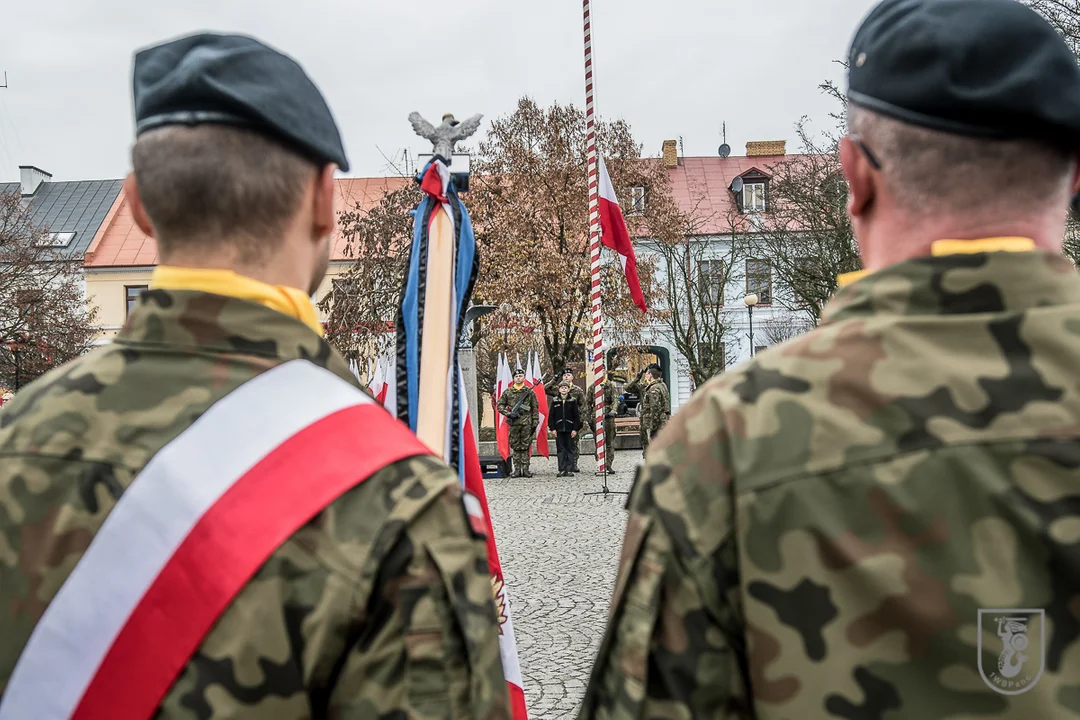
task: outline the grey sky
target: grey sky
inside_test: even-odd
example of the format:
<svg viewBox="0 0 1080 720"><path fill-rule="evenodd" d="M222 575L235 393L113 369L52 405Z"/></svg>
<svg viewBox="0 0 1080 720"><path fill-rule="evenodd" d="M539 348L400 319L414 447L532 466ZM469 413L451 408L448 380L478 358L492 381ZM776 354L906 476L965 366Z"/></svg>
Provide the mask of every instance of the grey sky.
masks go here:
<svg viewBox="0 0 1080 720"><path fill-rule="evenodd" d="M518 97L528 94L544 105L556 100L584 106L580 0L307 0L287 3L250 0L187 0L183 3L124 0L12 0L0 9L0 71L7 70L9 89L0 89L0 181L18 179L18 164L37 164L60 180L120 177L127 171L132 128L130 90L131 57L136 48L199 30L236 31L254 35L295 56L322 89L340 125L355 177L387 174L386 156L427 150L406 121L414 109L434 120L447 110L461 117L480 111L490 118L510 113ZM872 0L593 0L598 109L603 116L628 120L647 154L658 154L663 140L682 136L687 155L715 154L724 120L735 155L753 140L793 139L793 125L802 114L826 123L831 104L816 88L823 79L842 80L842 70L832 62L843 57L856 25L873 4ZM438 51L447 35L451 41L451 73Z"/></svg>

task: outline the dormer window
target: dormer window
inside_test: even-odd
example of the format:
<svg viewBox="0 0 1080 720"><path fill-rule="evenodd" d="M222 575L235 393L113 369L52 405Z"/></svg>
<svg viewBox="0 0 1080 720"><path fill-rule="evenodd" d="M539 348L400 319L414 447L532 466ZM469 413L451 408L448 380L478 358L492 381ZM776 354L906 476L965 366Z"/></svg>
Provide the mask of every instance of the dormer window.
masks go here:
<svg viewBox="0 0 1080 720"><path fill-rule="evenodd" d="M635 186L630 188L630 207L629 209L631 214L639 214L644 213L646 201L646 188L643 186Z"/></svg>
<svg viewBox="0 0 1080 720"><path fill-rule="evenodd" d="M744 212L764 212L766 209L766 203L765 182L756 182L754 183L744 183L742 201Z"/></svg>
<svg viewBox="0 0 1080 720"><path fill-rule="evenodd" d="M741 213L748 214L764 213L769 211L769 199L768 184L771 177L756 168L752 168L733 180L732 188L738 208Z"/></svg>

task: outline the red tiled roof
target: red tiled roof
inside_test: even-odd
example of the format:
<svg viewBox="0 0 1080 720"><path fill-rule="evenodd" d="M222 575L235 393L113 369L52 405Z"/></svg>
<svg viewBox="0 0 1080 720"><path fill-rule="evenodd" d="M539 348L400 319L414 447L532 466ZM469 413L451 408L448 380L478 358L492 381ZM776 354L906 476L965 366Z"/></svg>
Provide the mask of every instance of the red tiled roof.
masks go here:
<svg viewBox="0 0 1080 720"><path fill-rule="evenodd" d="M84 260L84 265L88 267L121 267L152 266L158 264L158 257L156 241L141 231L134 222L130 206L122 190L87 251ZM388 177L384 178L340 178L336 180L338 191L337 207L339 211L350 210L358 206L362 209L367 209L375 205L385 194L401 187L412 180L408 178ZM337 232L333 240L332 260L347 260L345 253L345 239Z"/></svg>
<svg viewBox="0 0 1080 720"><path fill-rule="evenodd" d="M672 191L680 209L697 217L700 223L698 233L703 235L731 233L732 215L737 212L734 196L729 188L735 178L755 169L768 176L773 174L771 167L799 156L785 155L748 157L744 156L720 157L682 157L679 166L668 170L672 183Z"/></svg>
<svg viewBox="0 0 1080 720"><path fill-rule="evenodd" d="M754 169L771 176L771 167L799 156L790 155L748 157L683 157L678 167L669 169L673 194L681 209L699 219L698 234L730 234L736 208L733 195L729 189L733 179ZM85 255L84 265L91 267L154 266L158 261L156 242L136 227L126 195L122 190ZM386 194L412 181L408 178L388 177L384 178L337 178L339 211L355 208L370 209ZM349 260L344 251L346 242L338 231L333 239L332 260ZM740 223L745 222L745 216L740 216Z"/></svg>

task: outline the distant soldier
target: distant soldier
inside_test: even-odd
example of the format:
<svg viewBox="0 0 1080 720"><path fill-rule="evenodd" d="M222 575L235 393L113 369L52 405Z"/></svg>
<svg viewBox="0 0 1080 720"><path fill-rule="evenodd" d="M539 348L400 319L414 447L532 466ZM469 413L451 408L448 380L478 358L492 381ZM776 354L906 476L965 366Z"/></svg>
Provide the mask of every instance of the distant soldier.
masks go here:
<svg viewBox="0 0 1080 720"><path fill-rule="evenodd" d="M144 50L135 56L133 173L124 182L123 213L156 241L161 262L115 340L31 383L0 411L0 719L79 718L456 718L510 717L483 532L470 517L456 474L360 389L346 362L327 341L310 297L324 278L337 225L335 171L348 169L338 129L321 93L295 61L249 37L201 33Z"/></svg>
<svg viewBox="0 0 1080 720"><path fill-rule="evenodd" d="M525 371L518 366L513 375L513 384L503 392L498 402L498 410L510 422L509 437L512 453L513 472L511 477L534 477L530 470L531 449L539 423L539 403L533 389L525 384Z"/></svg>
<svg viewBox="0 0 1080 720"><path fill-rule="evenodd" d="M1068 207L1080 184L1080 66L1065 40L1037 13L1015 0L886 0L870 12L855 36L848 57L848 132L838 146L852 226L865 270L843 277L814 331L765 351L704 385L655 440L634 488L610 619L580 718L847 719L934 720L964 717L1015 720L1080 718L1080 273L1062 253Z"/></svg>
<svg viewBox="0 0 1080 720"><path fill-rule="evenodd" d="M564 368L559 381L544 388L550 402L554 400L558 393L558 387L564 383L570 385L570 398L578 404L584 425L592 427L595 423L593 402L587 400L585 392L574 383L574 376L571 368ZM572 438L573 448L573 472L580 472L578 465L580 454L580 445L581 433L579 432Z"/></svg>
<svg viewBox="0 0 1080 720"><path fill-rule="evenodd" d="M667 421L670 415L670 396L667 387L662 378L662 370L658 364L650 364L635 380L627 386L627 390L638 395L639 399L640 434L643 452L647 451L651 440Z"/></svg>
<svg viewBox="0 0 1080 720"><path fill-rule="evenodd" d="M604 430L606 453L606 468L608 472L614 472L614 463L616 451L615 442L617 430L616 421L619 405L619 394L614 381L609 377L603 385L605 410Z"/></svg>

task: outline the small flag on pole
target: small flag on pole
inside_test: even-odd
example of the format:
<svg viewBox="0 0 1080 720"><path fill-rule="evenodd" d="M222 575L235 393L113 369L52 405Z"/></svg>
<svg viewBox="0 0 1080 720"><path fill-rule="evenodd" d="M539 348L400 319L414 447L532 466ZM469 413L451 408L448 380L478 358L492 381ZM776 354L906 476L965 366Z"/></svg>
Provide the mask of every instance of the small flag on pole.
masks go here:
<svg viewBox="0 0 1080 720"><path fill-rule="evenodd" d="M528 377L529 383L534 390L538 402L539 420L535 441L536 447L536 454L546 457L550 457L550 450L548 442L548 433L547 420L549 412L545 387L541 377L539 358L537 354L533 353L530 358Z"/></svg>

